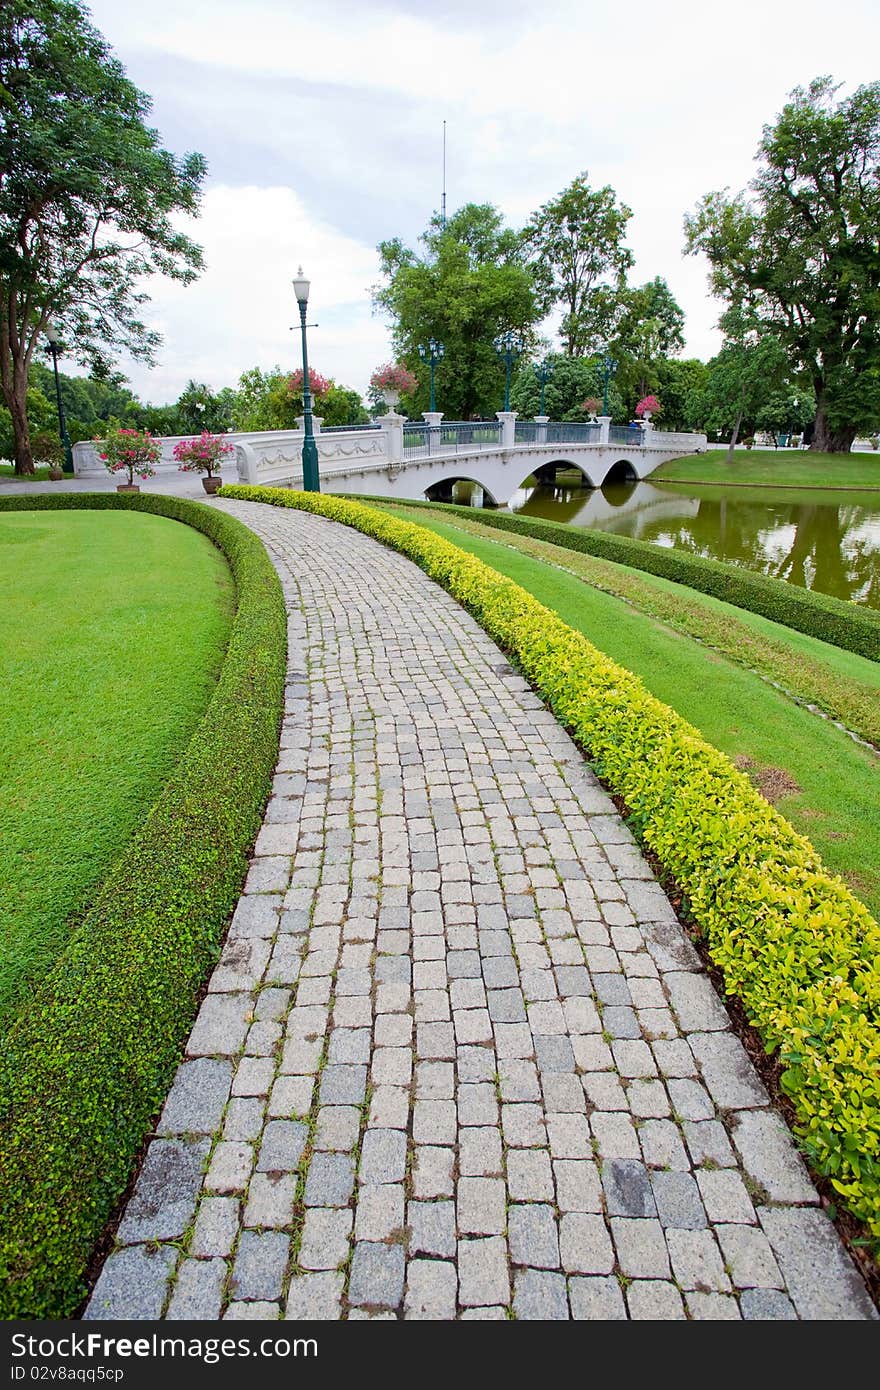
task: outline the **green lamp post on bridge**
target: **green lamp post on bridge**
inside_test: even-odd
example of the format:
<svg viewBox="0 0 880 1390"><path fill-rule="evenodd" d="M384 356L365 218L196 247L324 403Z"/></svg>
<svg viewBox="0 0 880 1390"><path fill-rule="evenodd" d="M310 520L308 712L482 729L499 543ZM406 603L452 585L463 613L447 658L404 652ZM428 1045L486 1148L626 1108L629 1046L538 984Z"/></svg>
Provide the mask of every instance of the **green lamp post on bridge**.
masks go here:
<svg viewBox="0 0 880 1390"><path fill-rule="evenodd" d="M418 347L418 353L421 360L429 365L429 387L430 395L429 412L436 412L435 387L435 367L443 358L445 354L445 348L442 342L432 337L427 344Z"/></svg>
<svg viewBox="0 0 880 1390"><path fill-rule="evenodd" d="M505 412L510 410L510 383L513 364L517 360L524 350L524 340L522 335L514 330L509 330L496 337L493 344L496 352L505 364L505 391L503 408Z"/></svg>
<svg viewBox="0 0 880 1390"><path fill-rule="evenodd" d="M307 346L307 332L306 315L310 286L310 280L304 276L301 265L293 281L293 285L299 309L301 325L303 374L303 411L304 435L302 452L303 472L303 491L320 492L320 483L317 447L314 435L312 413L312 396L310 385Z"/></svg>
<svg viewBox="0 0 880 1390"><path fill-rule="evenodd" d="M545 412L545 389L547 382L551 380L553 376L555 368L553 361L549 358L545 358L541 363L534 365L534 372L540 388L539 416L544 416Z"/></svg>
<svg viewBox="0 0 880 1390"><path fill-rule="evenodd" d="M618 363L606 352L598 365L602 367L603 385L603 415L607 416L609 413L609 386L610 380L616 371Z"/></svg>
<svg viewBox="0 0 880 1390"><path fill-rule="evenodd" d="M59 428L59 433L64 455L63 472L74 473L72 446L67 427L60 386L58 367L58 358L60 351L60 341L59 332L54 322L50 320L46 325L45 332L49 350L53 361Z"/></svg>

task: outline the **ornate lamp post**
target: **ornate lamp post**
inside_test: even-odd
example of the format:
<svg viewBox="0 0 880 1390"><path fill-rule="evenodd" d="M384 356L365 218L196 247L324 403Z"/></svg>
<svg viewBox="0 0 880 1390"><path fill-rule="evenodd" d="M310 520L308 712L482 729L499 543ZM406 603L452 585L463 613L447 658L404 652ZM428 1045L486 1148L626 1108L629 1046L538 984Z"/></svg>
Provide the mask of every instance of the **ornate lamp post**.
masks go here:
<svg viewBox="0 0 880 1390"><path fill-rule="evenodd" d="M59 435L64 453L63 471L71 473L74 471L71 441L67 429L61 393L58 366L58 358L60 350L58 330L54 322L50 321L46 326L46 338L53 361L59 428Z"/></svg>
<svg viewBox="0 0 880 1390"><path fill-rule="evenodd" d="M609 412L608 405L608 395L610 378L615 372L618 364L606 351L605 355L600 361L603 373L603 415L607 416Z"/></svg>
<svg viewBox="0 0 880 1390"><path fill-rule="evenodd" d="M303 490L308 491L320 492L318 454L313 430L312 407L307 349L307 334L306 315L310 285L310 281L304 276L301 265L292 283L300 312L302 343L304 439L302 452L303 470Z"/></svg>
<svg viewBox="0 0 880 1390"><path fill-rule="evenodd" d="M430 374L430 401L429 408L430 412L435 412L436 408L435 395L435 365L444 358L445 348L442 342L431 337L426 345L419 346L418 351L421 360L429 364Z"/></svg>
<svg viewBox="0 0 880 1390"><path fill-rule="evenodd" d="M505 364L505 382L504 411L510 411L510 384L512 365L521 354L524 348L524 341L522 335L513 330L509 330L495 338L493 346Z"/></svg>
<svg viewBox="0 0 880 1390"><path fill-rule="evenodd" d="M537 380L540 386L540 401L538 414L543 416L545 412L545 389L547 382L551 380L553 376L555 368L554 364L550 358L546 358L539 364L535 364L534 369Z"/></svg>

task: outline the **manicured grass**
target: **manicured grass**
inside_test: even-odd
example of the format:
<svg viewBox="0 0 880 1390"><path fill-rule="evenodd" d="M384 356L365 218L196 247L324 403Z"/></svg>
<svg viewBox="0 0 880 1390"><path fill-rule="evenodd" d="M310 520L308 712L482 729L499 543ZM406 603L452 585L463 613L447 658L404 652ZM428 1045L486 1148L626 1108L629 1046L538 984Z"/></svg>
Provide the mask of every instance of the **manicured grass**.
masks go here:
<svg viewBox="0 0 880 1390"><path fill-rule="evenodd" d="M863 738L880 745L880 664L659 576L513 532L506 532L504 545L575 574L594 587L617 596L736 662L759 672L801 701L813 704ZM458 529L494 541L498 535L480 521L455 514L450 523ZM443 524L450 524L441 508L418 514ZM412 515L403 509L397 509L398 516Z"/></svg>
<svg viewBox="0 0 880 1390"><path fill-rule="evenodd" d="M0 465L0 480L6 478L21 481L49 481L49 470L48 466L42 467L36 467L34 473L29 475L25 478L20 475L16 475L14 465L10 464Z"/></svg>
<svg viewBox="0 0 880 1390"><path fill-rule="evenodd" d="M204 535L227 559L236 597L226 650L204 713L155 802L119 853L64 949L22 1006L0 1049L0 1318L72 1317L85 1293L84 1273L94 1245L130 1179L135 1159L168 1091L204 985L242 886L276 765L286 662L286 612L280 583L264 546L243 524L214 507L160 494L64 493L0 498L0 514L96 511L122 517L133 512L168 518Z"/></svg>
<svg viewBox="0 0 880 1390"><path fill-rule="evenodd" d="M651 482L676 479L689 482L761 484L774 487L880 488L880 453L837 455L797 450L737 450L732 464L726 463L726 450L710 450L701 455L692 455L664 463L650 477Z"/></svg>
<svg viewBox="0 0 880 1390"><path fill-rule="evenodd" d="M732 758L747 758L756 766L749 770L759 783L774 776L772 768L786 775L800 789L775 800L779 810L813 843L827 865L841 876L876 915L880 906L880 760L835 727L802 708L752 671L670 627L668 620L635 608L632 602L597 589L579 577L496 541L472 534L429 513L383 508L435 531L515 581L606 654L640 676L650 691L700 730L706 740ZM815 662L819 648L829 663L842 656L848 665L860 659L732 608L738 617L765 623L784 657L788 636L810 645L809 658ZM686 597L704 622L722 625L717 614L727 606L687 590ZM876 665L861 659L860 675L870 674L876 688ZM797 672L799 647L790 648L790 672ZM652 578L659 600L664 582ZM825 674L832 680L835 666L828 664ZM584 558L565 552L565 561ZM665 584L669 592L680 586Z"/></svg>
<svg viewBox="0 0 880 1390"><path fill-rule="evenodd" d="M158 795L201 718L216 681L228 639L234 596L230 571L221 553L202 534L163 517L123 511L0 512L0 568L5 586L0 618L0 705L4 727L0 759L0 1030L4 1030L55 960L108 869Z"/></svg>

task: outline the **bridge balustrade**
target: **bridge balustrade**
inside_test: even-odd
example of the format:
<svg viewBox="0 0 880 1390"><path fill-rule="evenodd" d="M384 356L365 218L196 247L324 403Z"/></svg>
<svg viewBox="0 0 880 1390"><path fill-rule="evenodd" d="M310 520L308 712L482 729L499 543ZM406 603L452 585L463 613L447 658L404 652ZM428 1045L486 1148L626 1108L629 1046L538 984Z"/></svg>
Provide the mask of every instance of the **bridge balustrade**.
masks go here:
<svg viewBox="0 0 880 1390"><path fill-rule="evenodd" d="M629 447L640 447L644 441L644 432L641 426L637 425L630 426L610 426L609 431L609 443L623 444Z"/></svg>

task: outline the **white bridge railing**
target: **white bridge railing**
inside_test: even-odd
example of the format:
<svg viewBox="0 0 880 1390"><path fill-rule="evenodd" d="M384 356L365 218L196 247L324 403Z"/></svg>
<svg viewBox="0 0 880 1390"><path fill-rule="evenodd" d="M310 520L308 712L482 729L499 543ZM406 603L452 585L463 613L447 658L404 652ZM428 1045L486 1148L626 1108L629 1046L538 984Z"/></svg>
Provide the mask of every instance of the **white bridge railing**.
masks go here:
<svg viewBox="0 0 880 1390"><path fill-rule="evenodd" d="M603 416L590 423L550 422L546 416L517 424L517 412L501 411L496 422L444 422L440 412L425 412L424 423L411 422L393 412L378 418L373 425L321 430L321 419L315 419L315 437L321 478L386 469L391 477L410 464L485 451L523 453L563 445L587 450L619 446L626 449L698 452L707 449L706 435L655 431L648 420L626 427L612 427L610 417ZM228 461L234 462L240 481L254 485L301 480L304 432L301 423L295 430L227 434L226 439L235 449ZM84 441L74 446L74 466L77 476L105 473L94 442ZM177 469L172 453L179 437L162 438L162 458L156 469L161 472Z"/></svg>

